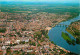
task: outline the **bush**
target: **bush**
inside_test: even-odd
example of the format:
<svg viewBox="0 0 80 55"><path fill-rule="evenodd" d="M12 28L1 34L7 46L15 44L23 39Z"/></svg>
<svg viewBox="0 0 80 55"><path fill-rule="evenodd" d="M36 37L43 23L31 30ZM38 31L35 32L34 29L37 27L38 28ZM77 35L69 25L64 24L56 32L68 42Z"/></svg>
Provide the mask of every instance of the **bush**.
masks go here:
<svg viewBox="0 0 80 55"><path fill-rule="evenodd" d="M0 28L0 32L3 33L7 32L6 31L6 28Z"/></svg>

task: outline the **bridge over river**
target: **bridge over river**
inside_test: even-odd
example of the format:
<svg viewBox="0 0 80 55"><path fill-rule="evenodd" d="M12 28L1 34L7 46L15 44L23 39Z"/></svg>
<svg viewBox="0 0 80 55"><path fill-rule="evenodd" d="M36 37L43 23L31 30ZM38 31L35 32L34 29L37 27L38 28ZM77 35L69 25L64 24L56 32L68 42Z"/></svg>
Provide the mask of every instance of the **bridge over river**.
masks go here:
<svg viewBox="0 0 80 55"><path fill-rule="evenodd" d="M48 34L49 38L49 40L54 42L55 44L64 48L67 49L67 50L77 54L77 55L80 54L80 44L75 43L75 45L70 45L62 36L62 32L67 33L71 39L72 40L76 40L73 35L72 35L68 32L66 31L66 27L72 23L72 22L76 22L76 21L80 20L80 16L77 17L72 19L62 22L55 24L54 25L55 27L49 30Z"/></svg>
<svg viewBox="0 0 80 55"><path fill-rule="evenodd" d="M62 24L53 24L53 26L58 27L68 27L68 25Z"/></svg>

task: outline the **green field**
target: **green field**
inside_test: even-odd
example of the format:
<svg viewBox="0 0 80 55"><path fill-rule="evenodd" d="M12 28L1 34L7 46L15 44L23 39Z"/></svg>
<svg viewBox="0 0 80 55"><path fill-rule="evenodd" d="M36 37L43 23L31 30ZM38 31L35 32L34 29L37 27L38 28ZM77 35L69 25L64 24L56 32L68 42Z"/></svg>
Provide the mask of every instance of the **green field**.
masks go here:
<svg viewBox="0 0 80 55"><path fill-rule="evenodd" d="M76 41L75 40L70 38L70 36L66 33L62 32L62 35L63 39L67 41L67 43L71 45L71 44L74 45L75 45Z"/></svg>
<svg viewBox="0 0 80 55"><path fill-rule="evenodd" d="M67 33L62 32L62 37L66 40L72 41L71 40L71 39Z"/></svg>

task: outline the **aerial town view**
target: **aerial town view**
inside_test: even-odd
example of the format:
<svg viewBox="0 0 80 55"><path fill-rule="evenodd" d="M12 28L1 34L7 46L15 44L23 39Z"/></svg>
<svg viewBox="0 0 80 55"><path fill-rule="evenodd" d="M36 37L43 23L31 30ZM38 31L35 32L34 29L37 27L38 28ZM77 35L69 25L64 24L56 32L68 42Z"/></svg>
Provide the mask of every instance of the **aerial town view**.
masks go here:
<svg viewBox="0 0 80 55"><path fill-rule="evenodd" d="M59 0L61 1L57 0L0 0L0 55L79 55L80 53L80 13L79 15L80 9L79 4L79 0Z"/></svg>

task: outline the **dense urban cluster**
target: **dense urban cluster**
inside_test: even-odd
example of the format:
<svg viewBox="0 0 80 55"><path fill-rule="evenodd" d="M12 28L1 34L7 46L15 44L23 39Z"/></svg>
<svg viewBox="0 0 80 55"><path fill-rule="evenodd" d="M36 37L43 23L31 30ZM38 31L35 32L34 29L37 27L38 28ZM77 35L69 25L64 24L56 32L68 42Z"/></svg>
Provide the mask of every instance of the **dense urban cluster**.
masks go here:
<svg viewBox="0 0 80 55"><path fill-rule="evenodd" d="M55 22L56 25L57 23L62 21L65 19L61 18L56 18L58 17L54 14L43 13L45 12L41 13L34 14L29 16L29 18L32 18L29 20L23 18L26 16L27 19L27 16L26 15L13 14L15 15L8 13L0 12L1 19L0 20L0 54L5 54L9 55L11 54L15 55L19 54L18 55L22 54L24 55L28 54L27 55L31 54L38 55L38 54L40 55L45 54L43 55L50 54L50 55L57 54L66 54L70 52L56 45L52 42L50 41L48 35L48 31L46 30L50 30L52 26ZM62 15L61 17L66 17L66 15ZM12 17L16 19L11 19ZM55 21L52 21L53 20Z"/></svg>

